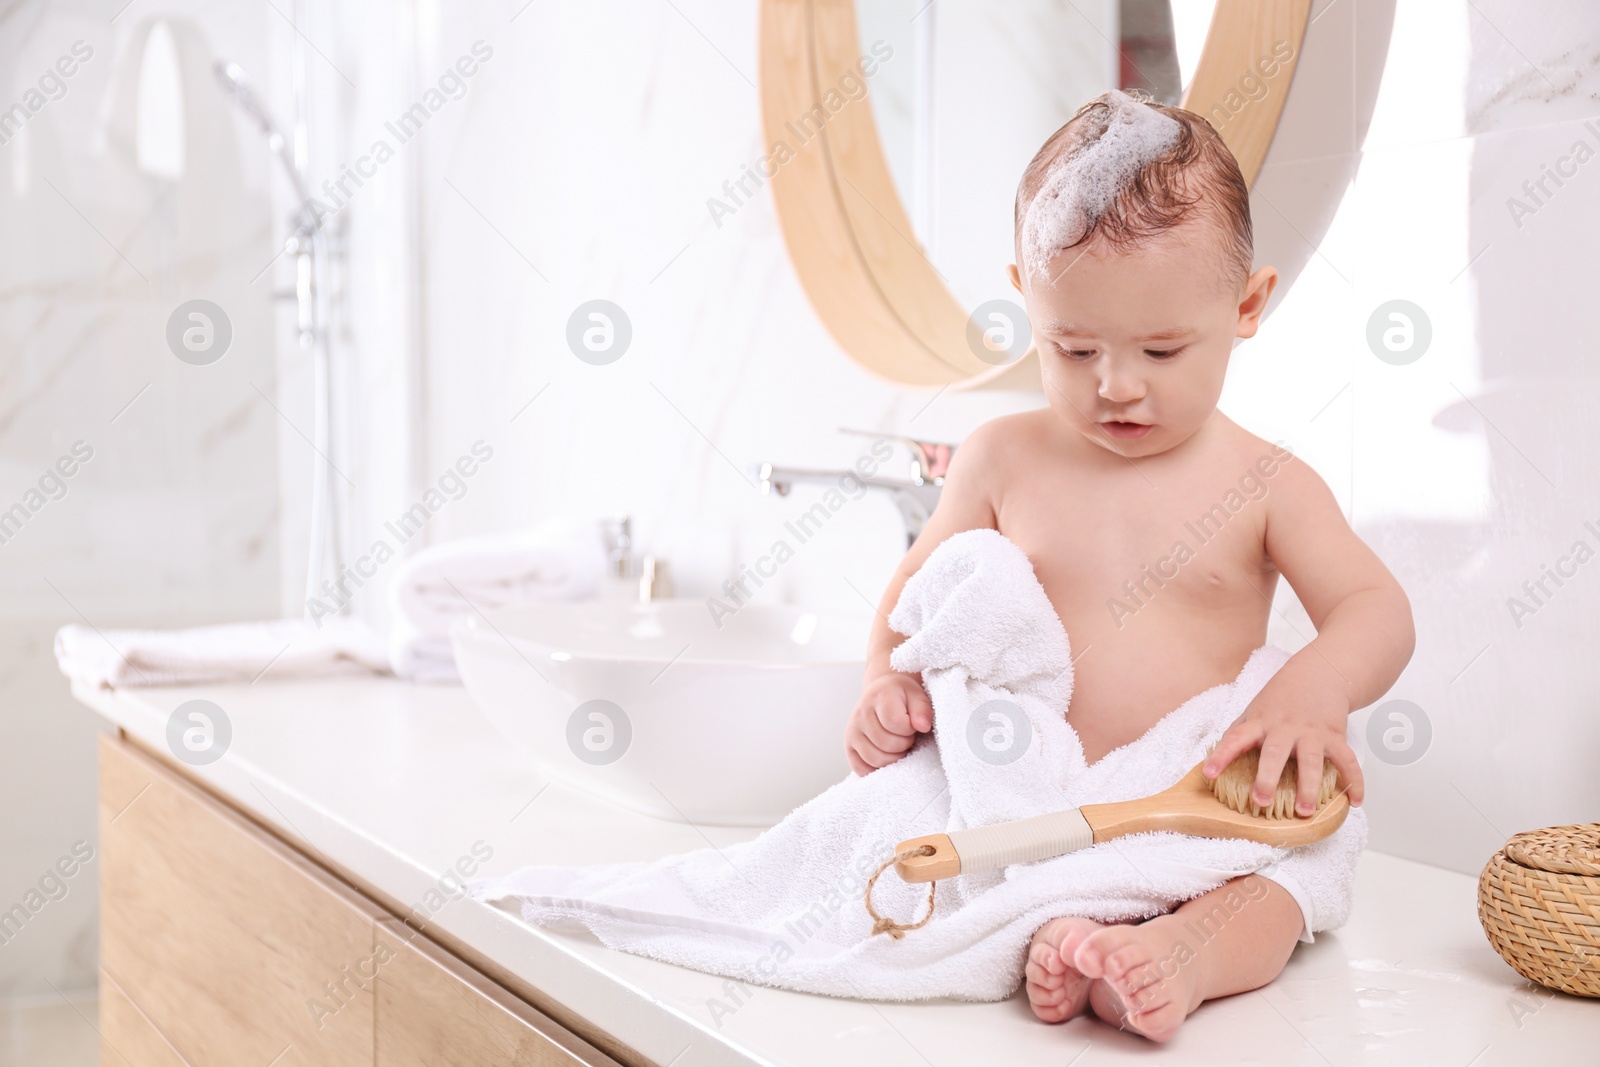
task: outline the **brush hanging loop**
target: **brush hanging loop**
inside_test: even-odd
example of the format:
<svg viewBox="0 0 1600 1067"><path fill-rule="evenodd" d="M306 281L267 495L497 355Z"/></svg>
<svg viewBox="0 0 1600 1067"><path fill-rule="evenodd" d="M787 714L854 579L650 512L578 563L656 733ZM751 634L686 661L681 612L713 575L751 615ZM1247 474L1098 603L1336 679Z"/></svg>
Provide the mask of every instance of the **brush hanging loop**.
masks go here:
<svg viewBox="0 0 1600 1067"><path fill-rule="evenodd" d="M882 863L868 880L864 897L866 909L873 920L871 934L888 933L896 940L903 938L905 932L925 926L932 919L936 882L930 882L926 914L921 920L911 924L902 924L879 914L872 902L872 890L879 876L892 865L899 861L916 857L932 855L935 851L931 846L922 845L900 851Z"/></svg>

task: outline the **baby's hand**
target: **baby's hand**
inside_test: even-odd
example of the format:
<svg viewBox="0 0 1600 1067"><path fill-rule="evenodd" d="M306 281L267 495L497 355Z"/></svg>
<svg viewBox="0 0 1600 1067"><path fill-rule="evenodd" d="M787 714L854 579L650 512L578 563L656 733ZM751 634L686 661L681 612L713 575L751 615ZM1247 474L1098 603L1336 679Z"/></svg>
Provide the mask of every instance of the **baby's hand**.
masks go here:
<svg viewBox="0 0 1600 1067"><path fill-rule="evenodd" d="M1263 805L1271 800L1288 757L1293 753L1298 763L1297 815L1308 816L1315 811L1325 757L1334 764L1352 805L1360 805L1364 797L1363 777L1354 752L1345 738L1349 703L1326 678L1314 672L1297 670L1291 662L1277 672L1222 737L1201 770L1208 780L1215 778L1235 757L1259 745L1261 750L1252 797Z"/></svg>
<svg viewBox="0 0 1600 1067"><path fill-rule="evenodd" d="M899 760L910 748L919 732L926 732L932 729L932 710L929 698L916 675L898 671L888 671L867 684L849 719L845 734L846 757L856 774L863 775Z"/></svg>

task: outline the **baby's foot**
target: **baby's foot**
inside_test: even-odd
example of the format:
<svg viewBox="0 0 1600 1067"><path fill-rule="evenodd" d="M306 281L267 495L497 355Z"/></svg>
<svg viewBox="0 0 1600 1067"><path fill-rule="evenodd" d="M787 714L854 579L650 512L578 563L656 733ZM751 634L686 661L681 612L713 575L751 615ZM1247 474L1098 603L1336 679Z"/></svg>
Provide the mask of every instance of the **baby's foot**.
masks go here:
<svg viewBox="0 0 1600 1067"><path fill-rule="evenodd" d="M1200 1004L1195 954L1173 931L1173 916L1166 914L1136 925L1108 925L1084 938L1071 960L1079 973L1092 980L1088 1000L1095 1014L1108 1023L1129 1029L1154 1041L1165 1042L1175 1036L1181 1024Z"/></svg>
<svg viewBox="0 0 1600 1067"><path fill-rule="evenodd" d="M1051 920L1037 931L1030 946L1025 972L1029 1001L1037 1017L1048 1023L1060 1023L1084 1011L1091 980L1074 968L1070 961L1085 938L1102 928L1102 924L1085 918L1068 916Z"/></svg>

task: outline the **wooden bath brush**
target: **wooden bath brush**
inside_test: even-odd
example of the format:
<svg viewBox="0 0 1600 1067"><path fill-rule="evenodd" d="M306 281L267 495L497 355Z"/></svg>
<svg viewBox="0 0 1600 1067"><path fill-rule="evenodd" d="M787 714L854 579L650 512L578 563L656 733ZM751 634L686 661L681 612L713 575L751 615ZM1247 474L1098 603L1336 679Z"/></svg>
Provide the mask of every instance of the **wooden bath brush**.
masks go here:
<svg viewBox="0 0 1600 1067"><path fill-rule="evenodd" d="M1295 847L1319 841L1336 831L1348 814L1349 800L1337 787L1335 766L1325 758L1316 810L1307 817L1295 815L1299 765L1291 754L1282 771L1272 801L1263 807L1250 797L1259 766L1259 749L1251 749L1237 757L1210 783L1202 775L1203 760L1172 786L1150 797L1110 803L1095 804L992 825L904 840L867 883L866 906L874 921L873 933L888 932L897 938L927 922L932 916L934 886L930 885L927 915L916 924L902 925L878 915L871 902L872 884L891 863L904 882L918 883L1061 856L1123 835L1149 831L1167 831L1212 838L1241 838L1279 847Z"/></svg>

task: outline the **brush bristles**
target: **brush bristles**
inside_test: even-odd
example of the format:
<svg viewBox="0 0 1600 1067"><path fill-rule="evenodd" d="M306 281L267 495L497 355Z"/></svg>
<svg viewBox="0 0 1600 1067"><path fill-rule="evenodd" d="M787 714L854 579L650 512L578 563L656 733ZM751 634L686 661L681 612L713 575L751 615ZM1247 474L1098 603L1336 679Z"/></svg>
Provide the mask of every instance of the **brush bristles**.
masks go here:
<svg viewBox="0 0 1600 1067"><path fill-rule="evenodd" d="M1221 802L1237 812L1273 819L1296 818L1295 807L1298 788L1298 766L1296 758L1291 754L1283 769L1272 800L1266 807L1256 803L1251 795L1259 768L1259 749L1252 749L1235 758L1212 782L1212 791ZM1337 770L1332 763L1324 758L1322 779L1316 805L1317 811L1336 795Z"/></svg>

